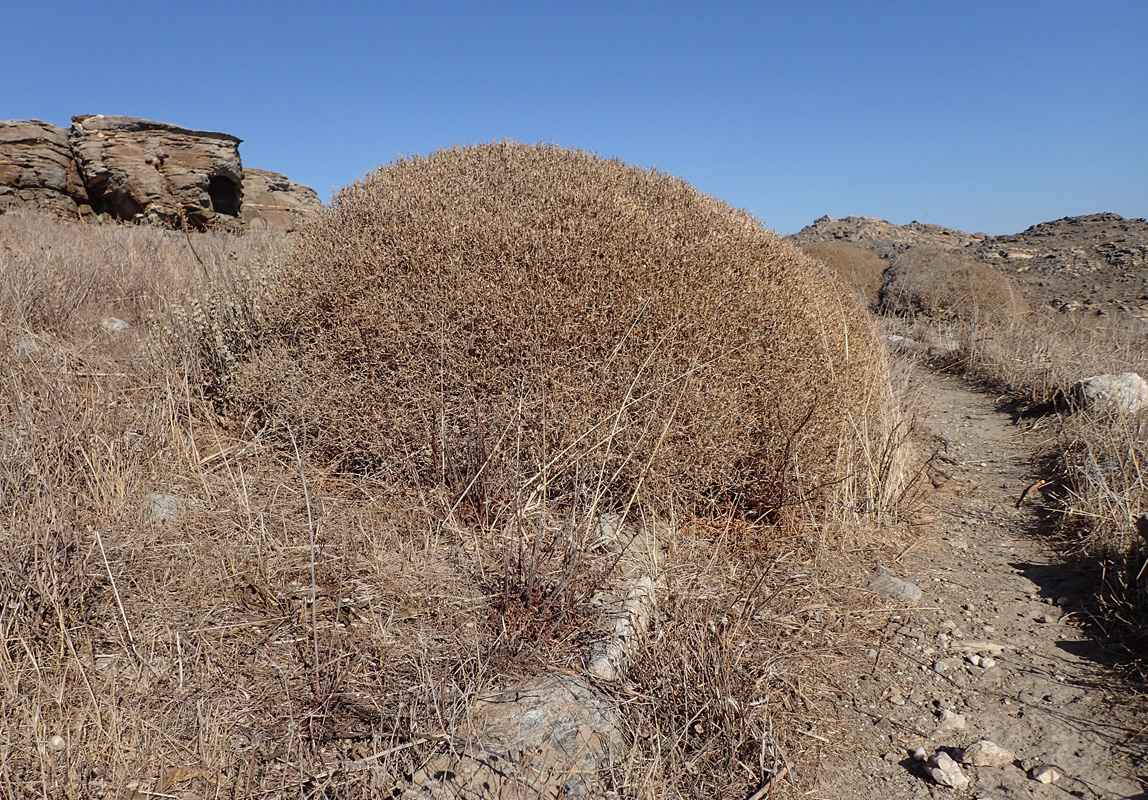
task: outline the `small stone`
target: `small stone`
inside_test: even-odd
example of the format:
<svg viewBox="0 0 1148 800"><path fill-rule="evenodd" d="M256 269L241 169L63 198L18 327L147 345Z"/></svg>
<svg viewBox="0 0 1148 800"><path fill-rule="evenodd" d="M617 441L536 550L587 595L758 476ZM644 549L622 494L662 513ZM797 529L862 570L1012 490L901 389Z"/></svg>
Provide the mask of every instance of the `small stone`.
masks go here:
<svg viewBox="0 0 1148 800"><path fill-rule="evenodd" d="M1033 768L1030 772L1030 778L1044 784L1050 784L1056 782L1062 777L1058 770L1050 766L1042 765Z"/></svg>
<svg viewBox="0 0 1148 800"><path fill-rule="evenodd" d="M145 496L140 515L146 520L154 522L173 522L179 519L180 513L180 502L178 498L172 495L159 493L153 493Z"/></svg>
<svg viewBox="0 0 1148 800"><path fill-rule="evenodd" d="M980 666L985 669L990 669L996 665L995 660L991 657L986 656L981 659Z"/></svg>
<svg viewBox="0 0 1148 800"><path fill-rule="evenodd" d="M980 666L982 660L980 655L974 654L966 656L966 660L973 666Z"/></svg>
<svg viewBox="0 0 1148 800"><path fill-rule="evenodd" d="M50 737L46 743L49 750L58 752L64 750L67 746L64 738L58 734Z"/></svg>
<svg viewBox="0 0 1148 800"><path fill-rule="evenodd" d="M124 333L128 332L132 329L131 325L123 320L114 317L108 316L101 319L100 325L106 331L113 333Z"/></svg>
<svg viewBox="0 0 1148 800"><path fill-rule="evenodd" d="M904 706L906 701L903 696L898 693L893 693L895 694L890 695L888 699L891 704L898 706Z"/></svg>
<svg viewBox="0 0 1148 800"><path fill-rule="evenodd" d="M959 752L958 759L964 764L974 766L1002 767L1015 761L1015 755L1011 752L986 739L982 739Z"/></svg>
<svg viewBox="0 0 1148 800"><path fill-rule="evenodd" d="M915 602L921 599L922 593L919 587L912 583L898 578L883 566L879 566L868 578L868 588L877 593L902 602Z"/></svg>
<svg viewBox="0 0 1148 800"><path fill-rule="evenodd" d="M912 756L913 760L920 762L925 762L928 758L928 754L926 750L922 747L918 747L913 751Z"/></svg>
<svg viewBox="0 0 1148 800"><path fill-rule="evenodd" d="M938 728L942 730L959 731L964 729L966 725L966 720L964 716L949 709L943 709L940 713Z"/></svg>
<svg viewBox="0 0 1148 800"><path fill-rule="evenodd" d="M959 790L966 789L970 781L957 764L945 751L939 751L928 760L928 771L930 775L937 784Z"/></svg>

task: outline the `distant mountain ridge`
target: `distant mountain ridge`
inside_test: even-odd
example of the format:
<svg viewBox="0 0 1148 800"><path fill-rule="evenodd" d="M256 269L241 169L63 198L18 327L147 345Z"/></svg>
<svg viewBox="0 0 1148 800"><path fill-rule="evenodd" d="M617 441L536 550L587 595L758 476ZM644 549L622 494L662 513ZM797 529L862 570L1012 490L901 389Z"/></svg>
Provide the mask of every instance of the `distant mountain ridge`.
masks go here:
<svg viewBox="0 0 1148 800"><path fill-rule="evenodd" d="M860 246L888 259L910 249L940 249L958 251L978 261L992 265L1012 278L1031 302L1104 313L1119 312L1148 313L1148 221L1142 218L1126 219L1116 213L1098 213L1038 223L1017 234L992 236L981 233L970 233L915 221L903 226L871 217L820 218L788 239L801 246L819 242L846 242Z"/></svg>

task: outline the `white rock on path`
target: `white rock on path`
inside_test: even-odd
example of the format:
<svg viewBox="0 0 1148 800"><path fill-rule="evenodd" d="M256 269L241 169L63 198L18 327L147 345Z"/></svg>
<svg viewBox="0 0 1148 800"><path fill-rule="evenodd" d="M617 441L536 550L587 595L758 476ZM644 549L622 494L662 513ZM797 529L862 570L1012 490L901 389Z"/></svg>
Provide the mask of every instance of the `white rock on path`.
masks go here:
<svg viewBox="0 0 1148 800"><path fill-rule="evenodd" d="M974 766L1003 767L1015 761L1015 755L1010 751L985 738L962 750L958 755L959 760L964 764Z"/></svg>
<svg viewBox="0 0 1148 800"><path fill-rule="evenodd" d="M1050 766L1042 765L1033 768L1030 773L1031 778L1043 784L1050 784L1059 780L1062 776L1058 770Z"/></svg>
<svg viewBox="0 0 1148 800"><path fill-rule="evenodd" d="M939 751L928 760L928 771L933 780L940 785L960 790L968 787L970 780L963 772L958 764L945 751Z"/></svg>
<svg viewBox="0 0 1148 800"><path fill-rule="evenodd" d="M878 566L874 573L868 577L868 588L872 591L902 602L915 602L921 599L922 593L920 588L913 583L897 578L883 566Z"/></svg>
<svg viewBox="0 0 1148 800"><path fill-rule="evenodd" d="M1070 396L1075 404L1087 411L1113 411L1125 415L1137 415L1148 408L1148 384L1139 374L1132 372L1098 375L1082 379L1071 387Z"/></svg>

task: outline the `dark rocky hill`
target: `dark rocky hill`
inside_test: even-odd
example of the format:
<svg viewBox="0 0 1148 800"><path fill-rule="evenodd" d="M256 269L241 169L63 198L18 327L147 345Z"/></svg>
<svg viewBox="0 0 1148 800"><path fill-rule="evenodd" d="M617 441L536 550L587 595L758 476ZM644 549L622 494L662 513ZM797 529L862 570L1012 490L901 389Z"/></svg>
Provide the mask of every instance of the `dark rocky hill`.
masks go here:
<svg viewBox="0 0 1148 800"><path fill-rule="evenodd" d="M800 245L829 241L844 241L862 246L887 258L914 248L939 248L959 251L1010 276L1032 304L1049 304L1067 311L1081 310L1097 314L1127 313L1143 318L1148 317L1148 221L1142 218L1126 219L1114 213L1100 213L1040 223L1016 234L997 236L963 232L935 225L912 222L904 226L869 217L821 218L789 238Z"/></svg>

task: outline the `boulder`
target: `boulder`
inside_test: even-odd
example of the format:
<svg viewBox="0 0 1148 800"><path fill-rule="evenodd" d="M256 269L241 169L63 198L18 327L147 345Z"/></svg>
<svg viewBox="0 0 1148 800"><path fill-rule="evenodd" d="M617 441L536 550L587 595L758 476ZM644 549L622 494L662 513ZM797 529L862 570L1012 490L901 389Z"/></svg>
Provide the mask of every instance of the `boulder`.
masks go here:
<svg viewBox="0 0 1148 800"><path fill-rule="evenodd" d="M506 690L478 697L468 712L466 730L453 730L453 739L466 741L459 750L430 757L413 775L402 797L406 800L461 800L465 798L547 798L600 796L599 768L620 756L625 745L618 717L610 704L582 681L569 676L552 675L528 679Z"/></svg>
<svg viewBox="0 0 1148 800"><path fill-rule="evenodd" d="M309 187L294 182L282 174L261 169L245 168L243 174L243 199L241 214L243 222L252 229L266 227L290 232L298 229L311 218L323 210L323 205L315 191Z"/></svg>
<svg viewBox="0 0 1148 800"><path fill-rule="evenodd" d="M0 120L0 209L18 207L48 210L63 216L78 217L80 207L88 204L88 196L73 157L66 130L38 120Z"/></svg>
<svg viewBox="0 0 1148 800"><path fill-rule="evenodd" d="M1098 375L1080 380L1072 386L1069 395L1073 405L1086 411L1108 412L1128 416L1139 414L1148 408L1148 383L1136 373L1128 373Z"/></svg>
<svg viewBox="0 0 1148 800"><path fill-rule="evenodd" d="M229 134L191 130L165 123L120 116L86 115L74 117L69 140L94 209L125 221L144 221L176 228L186 226L196 229L211 227L238 228L242 196L243 171L238 150L241 140Z"/></svg>

